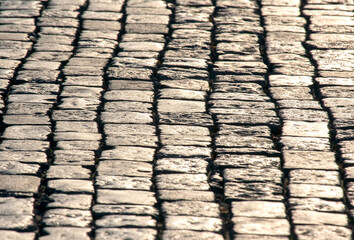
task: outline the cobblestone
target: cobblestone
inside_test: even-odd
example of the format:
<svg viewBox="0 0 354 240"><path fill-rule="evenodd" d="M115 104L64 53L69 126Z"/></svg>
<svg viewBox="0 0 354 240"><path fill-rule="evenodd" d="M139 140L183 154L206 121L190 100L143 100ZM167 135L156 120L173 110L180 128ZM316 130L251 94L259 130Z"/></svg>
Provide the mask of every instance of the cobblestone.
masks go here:
<svg viewBox="0 0 354 240"><path fill-rule="evenodd" d="M16 1L0 0L0 233L4 239L228 239L232 240L261 239L352 239L354 210L353 169L354 164L353 131L353 3L349 1L289 0L276 1L268 0L203 1L199 0L46 0Z"/></svg>

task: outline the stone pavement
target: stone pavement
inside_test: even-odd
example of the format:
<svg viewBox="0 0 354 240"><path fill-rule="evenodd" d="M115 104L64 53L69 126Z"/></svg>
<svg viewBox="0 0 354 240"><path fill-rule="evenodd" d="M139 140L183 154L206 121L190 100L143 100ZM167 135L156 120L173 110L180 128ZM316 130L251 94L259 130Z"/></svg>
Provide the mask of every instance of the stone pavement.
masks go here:
<svg viewBox="0 0 354 240"><path fill-rule="evenodd" d="M352 240L354 206L354 0L82 0L0 0L0 89L1 93L0 190L0 238L20 240L91 239L226 240L306 240Z"/></svg>

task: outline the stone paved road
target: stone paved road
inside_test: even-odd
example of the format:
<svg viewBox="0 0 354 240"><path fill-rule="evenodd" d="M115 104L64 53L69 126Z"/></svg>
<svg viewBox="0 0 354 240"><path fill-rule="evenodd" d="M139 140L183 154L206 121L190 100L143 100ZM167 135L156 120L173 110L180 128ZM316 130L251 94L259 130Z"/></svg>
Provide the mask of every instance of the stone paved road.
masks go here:
<svg viewBox="0 0 354 240"><path fill-rule="evenodd" d="M89 0L0 0L0 90L1 94L0 151L0 239L29 240L80 239L199 240L205 239L218 240L283 240L287 239L352 240L354 205L354 0Z"/></svg>

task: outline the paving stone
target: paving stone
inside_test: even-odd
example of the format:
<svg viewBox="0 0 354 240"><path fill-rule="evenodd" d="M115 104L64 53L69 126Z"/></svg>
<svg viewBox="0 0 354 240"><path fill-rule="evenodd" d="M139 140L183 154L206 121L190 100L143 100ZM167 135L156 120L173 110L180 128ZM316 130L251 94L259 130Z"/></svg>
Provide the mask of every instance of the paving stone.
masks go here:
<svg viewBox="0 0 354 240"><path fill-rule="evenodd" d="M66 179L58 179L56 180L49 180L48 183L48 188L58 193L60 192L63 193L85 193L92 194L94 191L92 182L89 180Z"/></svg>
<svg viewBox="0 0 354 240"><path fill-rule="evenodd" d="M146 81L128 80L109 80L108 85L109 83L109 90L142 90L149 91L149 90L153 91L154 89L154 87L153 82ZM112 93L118 93L116 94L123 93L127 93L129 92L114 91L109 93L111 93L111 95L115 95ZM146 92L141 91L143 92L136 91L137 94L141 93L141 94ZM153 92L152 95L154 94ZM121 99L124 100L126 99Z"/></svg>
<svg viewBox="0 0 354 240"><path fill-rule="evenodd" d="M89 237L89 233L91 230L90 228L76 227L46 227L42 230L49 235L41 236L38 238L41 240L47 240L56 239L60 240L69 239L86 239L86 240L90 239Z"/></svg>
<svg viewBox="0 0 354 240"><path fill-rule="evenodd" d="M315 151L293 151L285 150L284 152L283 150L284 166L285 169L310 169L337 170L338 167L335 161L335 157L333 152Z"/></svg>
<svg viewBox="0 0 354 240"><path fill-rule="evenodd" d="M100 160L124 160L128 161L145 162L152 162L154 158L155 151L156 150L152 148L138 147L123 146L121 147L116 147L115 149L109 150L104 150L101 155Z"/></svg>
<svg viewBox="0 0 354 240"><path fill-rule="evenodd" d="M218 114L220 115L216 115L216 123L219 124L231 124L248 125L252 124L253 125L268 125L268 126L276 128L280 125L280 121L278 117L272 117L252 115L240 114L224 115Z"/></svg>
<svg viewBox="0 0 354 240"><path fill-rule="evenodd" d="M206 97L206 92L189 90L179 89L170 89L166 88L159 91L159 98L164 99L172 99L189 100L200 101L204 101Z"/></svg>
<svg viewBox="0 0 354 240"><path fill-rule="evenodd" d="M207 159L199 158L162 158L157 160L156 165L154 170L155 172L168 173L185 173L192 174L190 173L197 174L206 174L207 172L207 167L209 163L208 163Z"/></svg>
<svg viewBox="0 0 354 240"><path fill-rule="evenodd" d="M310 88L304 87L271 87L270 90L272 97L276 100L282 100L286 99L286 100L290 99L303 100L312 100L313 98Z"/></svg>
<svg viewBox="0 0 354 240"><path fill-rule="evenodd" d="M51 103L27 103L13 102L8 104L7 105L7 109L6 113L10 115L27 115L25 114L34 115L38 115L36 114L42 115L46 115L50 110L53 106L53 104Z"/></svg>
<svg viewBox="0 0 354 240"><path fill-rule="evenodd" d="M198 91L208 91L209 89L209 84L208 82L204 80L190 79L185 79L181 80L164 80L160 81L160 85L163 87L178 89L186 89Z"/></svg>
<svg viewBox="0 0 354 240"><path fill-rule="evenodd" d="M285 205L281 202L258 201L241 201L237 202L233 202L232 205L232 216L235 217L252 217L273 218L286 218L286 214Z"/></svg>
<svg viewBox="0 0 354 240"><path fill-rule="evenodd" d="M145 240L152 240L156 239L157 234L157 230L149 228L100 228L95 231L97 240L112 239L128 239L126 238Z"/></svg>
<svg viewBox="0 0 354 240"><path fill-rule="evenodd" d="M149 135L154 136L156 135L156 131L154 126L145 124L105 124L103 127L106 135L114 134L122 136L127 135L125 136L136 135L144 135L142 136Z"/></svg>
<svg viewBox="0 0 354 240"><path fill-rule="evenodd" d="M186 230L164 230L163 232L162 239L167 240L167 239L171 240L186 239L195 240L210 239L219 240L223 239L222 235L220 234L209 232L205 232Z"/></svg>
<svg viewBox="0 0 354 240"><path fill-rule="evenodd" d="M127 101L116 101L114 102L106 102L104 106L104 111L107 112L115 112L119 111L122 112L139 112L149 114L151 113L153 107L152 103L137 102Z"/></svg>
<svg viewBox="0 0 354 240"><path fill-rule="evenodd" d="M171 230L196 230L201 231L218 232L221 230L222 226L221 219L217 218L205 217L181 216L167 216L165 220L166 228L166 229Z"/></svg>
<svg viewBox="0 0 354 240"><path fill-rule="evenodd" d="M246 200L277 201L281 201L283 198L282 193L282 189L281 185L274 183L260 183L256 182L244 183L229 182L225 184L225 197L227 201L240 200Z"/></svg>
<svg viewBox="0 0 354 240"><path fill-rule="evenodd" d="M46 174L46 178L49 179L90 179L91 174L91 170L87 169L83 167L77 167L73 168L72 166L66 165L68 166L62 165L58 166L50 166L49 169Z"/></svg>
<svg viewBox="0 0 354 240"><path fill-rule="evenodd" d="M155 208L151 206L137 205L113 205L101 204L97 204L93 206L93 214L97 216L101 216L110 214L129 215L147 215L155 217L159 216L158 215L158 210Z"/></svg>
<svg viewBox="0 0 354 240"><path fill-rule="evenodd" d="M143 205L152 206L156 203L156 199L153 192L146 191L124 190L114 190L98 189L97 194L97 203L100 204L100 203L105 204L122 204Z"/></svg>
<svg viewBox="0 0 354 240"><path fill-rule="evenodd" d="M0 215L32 215L33 213L33 207L34 199L32 198L23 198L5 197L1 197L0 200Z"/></svg>
<svg viewBox="0 0 354 240"><path fill-rule="evenodd" d="M96 122L92 121L79 121L75 122L69 121L56 121L55 126L55 131L58 132L71 132L90 133L97 133L98 131L98 127Z"/></svg>
<svg viewBox="0 0 354 240"><path fill-rule="evenodd" d="M36 164L30 164L22 163L18 161L0 161L0 174L7 175L17 175L21 174L36 175L40 168L40 165Z"/></svg>
<svg viewBox="0 0 354 240"><path fill-rule="evenodd" d="M152 177L152 164L147 163L143 162L125 161L119 160L121 161L100 161L98 165L97 171L99 175L104 176L117 176L146 177Z"/></svg>
<svg viewBox="0 0 354 240"><path fill-rule="evenodd" d="M209 136L210 134L209 129L205 127L196 126L176 125L167 125L161 124L159 127L161 133L159 134L164 135L181 135L186 137L190 135L195 136Z"/></svg>
<svg viewBox="0 0 354 240"><path fill-rule="evenodd" d="M205 113L206 109L205 102L199 101L178 100L172 99L159 99L158 102L158 112L167 113L197 113L195 112Z"/></svg>
<svg viewBox="0 0 354 240"><path fill-rule="evenodd" d="M14 125L6 128L3 134L3 138L6 139L24 139L43 140L47 140L47 136L51 133L51 130L49 126L43 126L39 125L35 126L31 125L28 126L24 125Z"/></svg>
<svg viewBox="0 0 354 240"><path fill-rule="evenodd" d="M242 217L235 217L231 219L234 224L233 229L235 233L242 234L253 234L262 235L283 236L290 236L290 227L289 222L285 219L264 218Z"/></svg>
<svg viewBox="0 0 354 240"><path fill-rule="evenodd" d="M130 23L125 26L126 33L131 33L148 34L152 33L153 34L168 34L168 28L166 24L161 24L151 23L153 24L143 23Z"/></svg>
<svg viewBox="0 0 354 240"><path fill-rule="evenodd" d="M9 161L13 162L32 163L46 163L47 161L47 156L46 154L42 152L28 151L0 151L0 162L5 161L5 162Z"/></svg>
<svg viewBox="0 0 354 240"><path fill-rule="evenodd" d="M103 78L100 76L84 76L86 77L78 76L68 76L62 84L62 85L79 86L89 86L98 87L102 87L103 83Z"/></svg>
<svg viewBox="0 0 354 240"><path fill-rule="evenodd" d="M280 185L283 174L279 169L272 169L270 168L266 169L256 168L249 169L243 168L236 168L234 169L225 169L223 172L223 177L225 182L229 182L246 183L250 182L267 183L276 183Z"/></svg>
<svg viewBox="0 0 354 240"><path fill-rule="evenodd" d="M101 134L97 133L78 132L55 132L53 137L54 141L66 141L70 140L83 141L100 141L101 139Z"/></svg>
<svg viewBox="0 0 354 240"><path fill-rule="evenodd" d="M143 216L123 215L107 215L95 221L95 225L98 227L117 227L115 228L122 227L137 227L144 228L149 227L153 228L156 224L156 220L155 220L150 216Z"/></svg>
<svg viewBox="0 0 354 240"><path fill-rule="evenodd" d="M1 175L0 178L0 190L10 192L15 192L32 193L36 193L40 184L41 179L37 177L33 176L17 175Z"/></svg>
<svg viewBox="0 0 354 240"><path fill-rule="evenodd" d="M130 80L145 80L149 81L153 73L154 72L150 69L138 69L134 68L110 67L107 72L108 76L108 77L113 78L125 79Z"/></svg>
<svg viewBox="0 0 354 240"><path fill-rule="evenodd" d="M23 240L30 240L34 239L35 235L35 233L29 232L19 232L7 230L0 230L0 235L4 237L4 239Z"/></svg>
<svg viewBox="0 0 354 240"><path fill-rule="evenodd" d="M67 141L60 141L56 142L56 147L57 149L70 150L91 150L95 151L99 149L101 143L99 142L101 141L86 141L74 140L71 140Z"/></svg>
<svg viewBox="0 0 354 240"><path fill-rule="evenodd" d="M209 148L204 147L184 146L164 146L160 149L159 153L159 157L161 158L168 157L206 157L210 158L211 156L211 149Z"/></svg>
<svg viewBox="0 0 354 240"><path fill-rule="evenodd" d="M305 210L310 211L327 212L331 212L344 213L345 211L345 205L340 201L325 200L318 198L290 198L289 201L289 206L291 210Z"/></svg>
<svg viewBox="0 0 354 240"><path fill-rule="evenodd" d="M267 137L270 137L271 129L267 126L251 126L253 125L246 126L248 125L240 126L224 124L222 124L218 126L219 130L218 129L218 134L223 135L228 135L247 136Z"/></svg>
<svg viewBox="0 0 354 240"><path fill-rule="evenodd" d="M163 202L162 205L162 211L165 216L189 216L210 217L215 217L215 218L219 217L219 205L215 203L196 201L176 201L174 202Z"/></svg>
<svg viewBox="0 0 354 240"><path fill-rule="evenodd" d="M54 110L52 116L52 120L55 121L95 121L97 117L97 113L95 111L81 110Z"/></svg>
<svg viewBox="0 0 354 240"><path fill-rule="evenodd" d="M152 185L150 178L137 176L139 177L125 176L97 176L96 179L95 184L98 188L105 189L116 189L137 190L145 190L147 191L151 189Z"/></svg>
<svg viewBox="0 0 354 240"><path fill-rule="evenodd" d="M121 50L123 51L153 51L158 52L163 50L164 45L163 43L153 42L145 42L141 41L137 42L133 41L125 41L119 44L119 48L123 49ZM127 17L127 21L128 20L134 17L136 18L142 16L142 15L128 15ZM143 17L147 16L145 15L143 15ZM169 18L166 15L167 19ZM157 20L156 18L155 21Z"/></svg>
<svg viewBox="0 0 354 240"><path fill-rule="evenodd" d="M185 190L159 190L158 193L158 199L162 200L163 201L179 201L183 200L188 201L199 201L210 202L214 202L215 198L214 194L210 191L205 191Z"/></svg>
<svg viewBox="0 0 354 240"><path fill-rule="evenodd" d="M328 199L335 200L339 200L343 198L343 192L341 188L337 186L322 185L312 184L290 184L289 187L289 191L290 197L311 198L315 197Z"/></svg>
<svg viewBox="0 0 354 240"><path fill-rule="evenodd" d="M21 231L32 230L34 229L34 225L33 216L31 215L0 215L0 229L7 230L19 230Z"/></svg>
<svg viewBox="0 0 354 240"><path fill-rule="evenodd" d="M257 148L261 148L272 149L274 145L273 141L269 138L261 137L246 136L222 135L217 134L215 138L215 145L218 147L238 147Z"/></svg>
<svg viewBox="0 0 354 240"><path fill-rule="evenodd" d="M280 145L282 146L282 150L297 150L304 151L302 150L311 151L330 151L330 148L329 139L327 138L305 137L283 136L280 139Z"/></svg>
<svg viewBox="0 0 354 240"><path fill-rule="evenodd" d="M5 115L4 114L3 119L4 124L9 125L48 125L50 124L49 117L45 115Z"/></svg>
<svg viewBox="0 0 354 240"><path fill-rule="evenodd" d="M313 184L334 185L339 185L340 183L340 179L339 172L337 171L332 171L312 170L304 170L301 169L297 170L291 170L289 173L289 181L291 184L294 183L298 183L300 184L305 182L309 184Z"/></svg>
<svg viewBox="0 0 354 240"><path fill-rule="evenodd" d="M49 202L47 206L47 208L60 208L77 209L88 210L91 208L92 196L93 195L83 194L66 194L56 193L49 196ZM52 165L51 168L53 167Z"/></svg>
<svg viewBox="0 0 354 240"><path fill-rule="evenodd" d="M280 158L278 157L273 157L261 155L250 155L244 154L246 155L224 154L219 154L213 162L216 167L221 168L251 168L249 167L255 168L268 169L270 168L279 169L280 165Z"/></svg>
<svg viewBox="0 0 354 240"><path fill-rule="evenodd" d="M95 163L95 153L94 151L82 150L70 151L72 150L58 150L56 149L53 153L54 162L52 163L55 165L72 165L89 166L93 166Z"/></svg>
<svg viewBox="0 0 354 240"><path fill-rule="evenodd" d="M150 113L130 112L102 112L101 115L101 119L103 124L112 123L131 124L129 123L146 124L151 124L154 122Z"/></svg>
<svg viewBox="0 0 354 240"><path fill-rule="evenodd" d="M313 224L318 225L325 224L329 225L346 226L348 221L347 216L346 214L342 213L331 213L302 210L293 210L292 213L292 217L295 224Z"/></svg>
<svg viewBox="0 0 354 240"><path fill-rule="evenodd" d="M162 190L209 190L209 186L207 182L207 176L204 174L162 174L156 176L156 185L157 189Z"/></svg>
<svg viewBox="0 0 354 240"><path fill-rule="evenodd" d="M43 218L43 223L45 226L58 227L89 227L90 224L92 220L92 217L90 211L85 210L67 209L61 208L57 208L59 209L50 209L45 212Z"/></svg>
<svg viewBox="0 0 354 240"><path fill-rule="evenodd" d="M98 99L94 99L84 98L72 97L74 98L62 98L60 104L58 108L61 109L70 109L85 110L89 110L96 111L98 108L100 104L100 102Z"/></svg>
<svg viewBox="0 0 354 240"><path fill-rule="evenodd" d="M287 236L281 237L283 236L272 236L262 235L244 234L236 234L234 237L235 240L250 240L254 239L265 240L287 240L288 238Z"/></svg>
<svg viewBox="0 0 354 240"><path fill-rule="evenodd" d="M146 147L157 148L158 141L158 137L156 136L140 135L142 136L130 135L123 136L119 135L115 134L116 135L110 134L112 135L108 135L105 139L105 145L107 146L111 146L115 147L120 146L129 146Z"/></svg>
<svg viewBox="0 0 354 240"><path fill-rule="evenodd" d="M308 109L297 109L288 108L284 109L279 110L279 117L283 119L284 120L295 121L318 122L322 121L324 122L328 122L328 116L327 112L323 111Z"/></svg>
<svg viewBox="0 0 354 240"><path fill-rule="evenodd" d="M121 100L128 101L143 102L152 103L154 99L154 92L152 91L145 91L127 90L112 90L105 92L104 97L105 101L123 101Z"/></svg>
<svg viewBox="0 0 354 240"><path fill-rule="evenodd" d="M57 99L57 96L55 95L44 95L26 94L11 94L8 99L9 102L15 102L34 103L49 103L53 104L56 103Z"/></svg>
<svg viewBox="0 0 354 240"><path fill-rule="evenodd" d="M347 240L351 239L351 237L352 231L345 227L338 226L324 225L297 225L294 230L299 240L321 239L332 239L332 238L340 240Z"/></svg>

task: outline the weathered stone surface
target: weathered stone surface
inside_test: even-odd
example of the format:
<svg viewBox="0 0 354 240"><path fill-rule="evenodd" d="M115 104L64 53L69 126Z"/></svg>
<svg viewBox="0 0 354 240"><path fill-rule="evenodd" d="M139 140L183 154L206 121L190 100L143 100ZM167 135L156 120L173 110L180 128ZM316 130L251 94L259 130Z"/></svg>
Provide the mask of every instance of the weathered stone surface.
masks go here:
<svg viewBox="0 0 354 240"><path fill-rule="evenodd" d="M86 194L66 194L56 193L49 196L49 202L47 206L49 208L61 208L76 209L89 210L91 206L92 199L92 195Z"/></svg>
<svg viewBox="0 0 354 240"><path fill-rule="evenodd" d="M312 170L304 170L301 169L297 170L291 170L289 173L289 180L290 184L294 183L298 183L300 184L305 182L309 184L313 184L334 185L340 185L340 176L338 171L332 171Z"/></svg>
<svg viewBox="0 0 354 240"><path fill-rule="evenodd" d="M0 215L33 215L32 211L34 199L32 198L23 198L5 197L1 197L0 200Z"/></svg>
<svg viewBox="0 0 354 240"><path fill-rule="evenodd" d="M330 145L329 140L328 138L324 138L306 137L282 136L280 139L280 144L282 148L282 150L297 150L304 151L302 150L313 151L330 151Z"/></svg>
<svg viewBox="0 0 354 240"><path fill-rule="evenodd" d="M151 148L141 147L119 146L114 149L110 150L104 150L101 155L100 160L125 160L129 161L148 162L152 162L154 158L155 150L156 149Z"/></svg>
<svg viewBox="0 0 354 240"><path fill-rule="evenodd" d="M205 232L186 230L164 230L163 233L162 239L165 240L177 240L181 239L198 240L208 240L206 239L222 240L223 238L224 237L220 234L209 232Z"/></svg>
<svg viewBox="0 0 354 240"><path fill-rule="evenodd" d="M125 101L114 101L112 102L106 102L104 105L104 110L107 112L114 112L118 111L123 112L139 112L148 114L151 113L153 107L152 103L139 102ZM134 123L135 125L135 122L131 122Z"/></svg>
<svg viewBox="0 0 354 240"><path fill-rule="evenodd" d="M192 174L190 173L197 174L206 174L207 172L207 167L209 163L208 163L207 159L199 158L162 158L157 160L156 165L154 171L164 173L185 173Z"/></svg>
<svg viewBox="0 0 354 240"><path fill-rule="evenodd" d="M96 230L96 239L99 240L112 239L116 239L118 235L120 239L124 239L128 238L135 239L148 240L152 240L156 239L157 232L155 229L147 228L100 228Z"/></svg>
<svg viewBox="0 0 354 240"><path fill-rule="evenodd" d="M34 227L33 215L0 215L0 229L17 230L23 231L26 230L32 230Z"/></svg>
<svg viewBox="0 0 354 240"><path fill-rule="evenodd" d="M284 166L285 169L310 169L337 170L338 167L335 161L335 157L333 152L321 151L293 151L285 150L284 152L283 150Z"/></svg>
<svg viewBox="0 0 354 240"><path fill-rule="evenodd" d="M225 197L227 201L240 200L246 200L277 201L281 201L283 198L282 193L282 189L281 185L274 183L259 183L255 182L247 183L243 183L229 182L225 184Z"/></svg>
<svg viewBox="0 0 354 240"><path fill-rule="evenodd" d="M235 217L231 219L234 224L233 229L235 233L244 234L270 235L281 236L290 236L290 227L289 222L285 219L263 218L241 217Z"/></svg>
<svg viewBox="0 0 354 240"><path fill-rule="evenodd" d="M29 232L19 232L7 230L0 230L0 232L1 236L5 239L20 240L30 240L34 239L35 235L35 233Z"/></svg>
<svg viewBox="0 0 354 240"><path fill-rule="evenodd" d="M214 217L218 218L220 213L219 210L219 205L215 203L206 202L198 201L176 201L174 202L163 202L162 205L162 210L163 214L167 216L171 215L178 216L193 216Z"/></svg>
<svg viewBox="0 0 354 240"><path fill-rule="evenodd" d="M232 216L235 217L252 217L273 218L286 218L285 205L281 202L259 201L240 201L238 202L233 202L232 205Z"/></svg>
<svg viewBox="0 0 354 240"><path fill-rule="evenodd" d="M289 187L289 191L290 197L294 197L311 198L315 197L328 199L339 200L343 198L343 190L338 186L319 185L311 184L290 184Z"/></svg>
<svg viewBox="0 0 354 240"><path fill-rule="evenodd" d="M0 174L7 175L16 175L23 174L36 175L40 168L40 165L36 164L32 164L22 163L18 161L0 161Z"/></svg>
<svg viewBox="0 0 354 240"><path fill-rule="evenodd" d="M250 155L244 154L240 155L232 154L219 154L214 161L214 163L217 167L222 168L256 168L267 169L271 168L278 169L280 166L280 158L278 157L273 157L261 155Z"/></svg>
<svg viewBox="0 0 354 240"><path fill-rule="evenodd" d="M129 204L123 205L115 205L99 204L95 204L93 207L93 214L97 216L102 216L111 214L128 215L147 215L155 217L159 216L158 215L158 210L155 208L151 206L137 205L127 205Z"/></svg>
<svg viewBox="0 0 354 240"><path fill-rule="evenodd" d="M71 140L67 141L60 141L56 142L56 145L57 149L70 150L90 150L97 151L95 150L99 149L100 143L100 141L86 141L74 140Z"/></svg>
<svg viewBox="0 0 354 240"><path fill-rule="evenodd" d="M152 164L143 162L128 161L118 160L116 161L100 161L98 166L97 171L100 176L120 176L141 177L152 177L152 172L153 168Z"/></svg>
<svg viewBox="0 0 354 240"><path fill-rule="evenodd" d="M103 124L112 123L116 123L129 124L133 123L142 124L151 124L154 122L150 113L130 112L102 112L101 117L102 122Z"/></svg>
<svg viewBox="0 0 354 240"><path fill-rule="evenodd" d="M50 167L46 174L46 178L49 179L90 179L91 174L91 170L88 169L83 167L78 167L80 166L73 168L72 166L66 165L52 165L54 166L50 166Z"/></svg>
<svg viewBox="0 0 354 240"><path fill-rule="evenodd" d="M156 185L157 189L162 190L209 190L209 186L207 182L207 176L204 174L162 174L156 176Z"/></svg>
<svg viewBox="0 0 354 240"><path fill-rule="evenodd" d="M108 204L123 204L144 205L148 205L152 206L156 203L156 199L153 192L145 191L122 190L111 190L99 189L97 192L97 203Z"/></svg>
<svg viewBox="0 0 354 240"><path fill-rule="evenodd" d="M57 240L66 239L79 239L86 240L90 239L88 234L91 230L90 228L76 227L46 227L42 230L49 235L41 236L39 238L40 240L44 240L59 239Z"/></svg>
<svg viewBox="0 0 354 240"><path fill-rule="evenodd" d="M348 222L347 215L344 213L336 213L320 212L304 210L293 210L292 213L292 217L294 224L308 224L323 225L321 224L331 225L342 226L346 226Z"/></svg>
<svg viewBox="0 0 354 240"><path fill-rule="evenodd" d="M206 112L206 107L204 102L202 101L189 101L185 100L165 99L159 99L158 102L158 111L160 112L175 113L192 113L199 112L203 113Z"/></svg>
<svg viewBox="0 0 354 240"><path fill-rule="evenodd" d="M336 226L324 225L299 225L295 226L295 233L297 236L299 240L321 239L330 239L347 240L351 239L352 231L349 229L345 227Z"/></svg>
<svg viewBox="0 0 354 240"><path fill-rule="evenodd" d="M153 228L156 224L156 220L155 220L150 216L144 216L124 215L107 215L95 221L95 225L98 227L117 227L115 228L124 227L135 227L144 228L149 227Z"/></svg>
<svg viewBox="0 0 354 240"><path fill-rule="evenodd" d="M166 229L172 230L194 230L203 231L218 232L222 229L222 224L221 219L217 218L205 217L181 216L167 216L165 222L166 220Z"/></svg>
<svg viewBox="0 0 354 240"><path fill-rule="evenodd" d="M344 213L345 211L345 205L340 201L325 200L318 198L291 198L289 199L290 209L293 210L306 210L310 211L327 212L331 212Z"/></svg>
<svg viewBox="0 0 354 240"><path fill-rule="evenodd" d="M327 122L329 121L327 112L326 112L322 110L302 109L297 109L288 108L284 109L279 110L279 116L284 120L294 121L315 122Z"/></svg>
<svg viewBox="0 0 354 240"><path fill-rule="evenodd" d="M45 226L62 227L88 227L92 221L92 217L90 211L85 210L67 209L63 208L60 208L56 209L50 209L46 211L43 217L43 223Z"/></svg>
<svg viewBox="0 0 354 240"><path fill-rule="evenodd" d="M136 190L145 190L147 191L151 189L152 183L150 179L151 178L144 177L140 177L140 174L138 177L126 176L97 176L96 178L95 185L100 188L105 189L117 189Z"/></svg>
<svg viewBox="0 0 354 240"><path fill-rule="evenodd" d="M53 154L54 158L54 165L78 165L87 166L94 165L95 163L95 153L94 151L82 150L77 150L73 151L69 150L60 150L56 149Z"/></svg>
<svg viewBox="0 0 354 240"><path fill-rule="evenodd" d="M85 193L92 194L94 191L92 182L90 180L86 180L66 179L58 179L56 180L52 180L48 181L48 188L55 192L72 193Z"/></svg>
<svg viewBox="0 0 354 240"><path fill-rule="evenodd" d="M232 169L225 169L223 172L223 177L225 182L231 182L246 183L250 182L267 183L276 183L280 185L283 174L279 169L269 168L268 169L254 168L249 169L245 168L236 168Z"/></svg>
<svg viewBox="0 0 354 240"><path fill-rule="evenodd" d="M33 176L19 175L0 175L0 190L10 192L17 192L32 193L36 193L40 184L41 179L37 177Z"/></svg>
<svg viewBox="0 0 354 240"><path fill-rule="evenodd" d="M31 163L46 163L47 161L47 156L44 152L28 151L0 151L0 162L3 161L7 162L8 161L14 162Z"/></svg>
<svg viewBox="0 0 354 240"><path fill-rule="evenodd" d="M158 198L165 201L177 201L181 200L192 201L197 201L214 202L215 198L213 192L209 191L204 191L184 190L159 190L158 193Z"/></svg>
<svg viewBox="0 0 354 240"><path fill-rule="evenodd" d="M32 125L14 125L6 128L3 134L3 138L8 139L25 139L42 140L46 140L48 135L52 132L49 126L41 125L34 126Z"/></svg>

